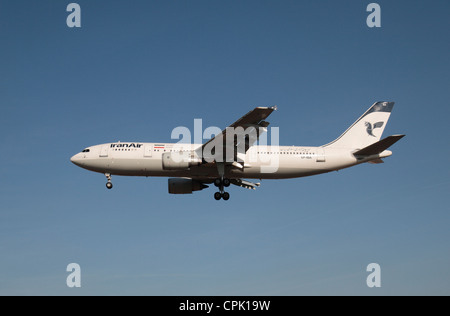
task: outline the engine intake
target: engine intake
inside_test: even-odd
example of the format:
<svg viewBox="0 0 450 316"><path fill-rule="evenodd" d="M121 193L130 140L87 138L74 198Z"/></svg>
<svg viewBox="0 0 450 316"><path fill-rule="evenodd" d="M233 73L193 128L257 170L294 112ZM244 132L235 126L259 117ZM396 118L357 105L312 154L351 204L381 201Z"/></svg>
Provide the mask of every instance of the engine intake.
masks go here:
<svg viewBox="0 0 450 316"><path fill-rule="evenodd" d="M170 178L168 181L168 185L169 193L172 194L192 194L193 191L200 191L206 188L208 188L208 186L201 182L196 180L191 179L179 178Z"/></svg>

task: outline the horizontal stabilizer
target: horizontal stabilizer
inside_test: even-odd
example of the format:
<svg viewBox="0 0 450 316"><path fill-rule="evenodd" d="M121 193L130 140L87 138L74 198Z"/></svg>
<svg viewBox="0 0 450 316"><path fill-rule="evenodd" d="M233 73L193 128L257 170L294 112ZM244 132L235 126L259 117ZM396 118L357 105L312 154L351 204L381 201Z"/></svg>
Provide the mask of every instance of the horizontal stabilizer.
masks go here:
<svg viewBox="0 0 450 316"><path fill-rule="evenodd" d="M381 153L405 136L406 135L394 135L388 137L369 146L357 151L357 152L353 153L354 156L369 156L376 155Z"/></svg>

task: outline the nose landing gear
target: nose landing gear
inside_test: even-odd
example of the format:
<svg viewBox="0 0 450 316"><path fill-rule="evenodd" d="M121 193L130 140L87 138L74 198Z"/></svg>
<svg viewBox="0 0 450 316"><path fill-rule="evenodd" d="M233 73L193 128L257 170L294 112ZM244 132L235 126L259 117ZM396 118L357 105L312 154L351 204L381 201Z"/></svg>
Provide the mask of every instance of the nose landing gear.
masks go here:
<svg viewBox="0 0 450 316"><path fill-rule="evenodd" d="M108 181L107 181L106 185L107 189L112 189L113 187L113 185L111 181L111 174L107 173L105 173L105 175Z"/></svg>

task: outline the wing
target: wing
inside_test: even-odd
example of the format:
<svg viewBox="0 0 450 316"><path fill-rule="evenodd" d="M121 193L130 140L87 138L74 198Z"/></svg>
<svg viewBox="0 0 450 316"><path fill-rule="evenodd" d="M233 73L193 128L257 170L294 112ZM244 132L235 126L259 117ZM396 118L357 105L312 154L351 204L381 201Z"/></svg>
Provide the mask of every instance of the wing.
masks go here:
<svg viewBox="0 0 450 316"><path fill-rule="evenodd" d="M260 186L260 183L254 183L241 179L230 179L231 183L237 186L242 187L248 189L256 190L257 189L255 188Z"/></svg>
<svg viewBox="0 0 450 316"><path fill-rule="evenodd" d="M255 183L242 179L236 178L238 179L230 179L230 183L237 186L248 189L252 190L256 190L257 187L260 187L261 183ZM194 177L196 178L191 178L201 184L201 190L208 187L207 184L213 184L214 182L212 179L208 178L200 178Z"/></svg>
<svg viewBox="0 0 450 316"><path fill-rule="evenodd" d="M257 107L242 117L206 143L196 150L198 156L202 157L204 162L223 162L230 163L242 161L239 157L242 157L247 151L259 138L262 133L267 131L267 126L271 123L264 121L271 113L277 109L276 107Z"/></svg>

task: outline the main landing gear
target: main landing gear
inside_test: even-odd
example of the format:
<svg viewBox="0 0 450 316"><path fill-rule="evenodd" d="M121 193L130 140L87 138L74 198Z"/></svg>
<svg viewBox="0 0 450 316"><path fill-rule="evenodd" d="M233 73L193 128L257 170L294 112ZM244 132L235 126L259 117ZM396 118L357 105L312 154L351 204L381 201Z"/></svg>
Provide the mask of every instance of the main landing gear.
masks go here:
<svg viewBox="0 0 450 316"><path fill-rule="evenodd" d="M220 192L216 192L214 195L215 200L219 200L222 199L226 201L229 200L230 196L230 194L229 193L224 191L224 187L229 187L231 182L230 181L229 179L225 178L219 178L214 181L215 186L218 187Z"/></svg>
<svg viewBox="0 0 450 316"><path fill-rule="evenodd" d="M112 189L113 187L113 185L111 181L111 174L107 173L105 173L105 175L108 181L107 181L106 185L107 189Z"/></svg>

